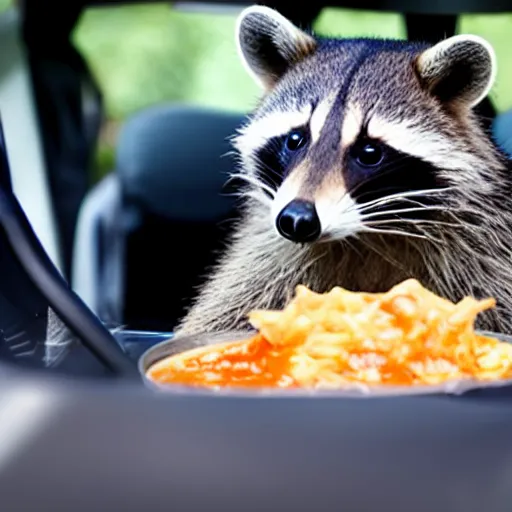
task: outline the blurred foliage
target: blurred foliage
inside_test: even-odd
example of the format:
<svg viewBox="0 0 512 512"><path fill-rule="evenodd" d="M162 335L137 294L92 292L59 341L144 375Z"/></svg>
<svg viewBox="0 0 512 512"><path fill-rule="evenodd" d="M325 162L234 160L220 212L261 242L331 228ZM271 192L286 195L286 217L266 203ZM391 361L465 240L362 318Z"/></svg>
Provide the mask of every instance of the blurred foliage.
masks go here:
<svg viewBox="0 0 512 512"><path fill-rule="evenodd" d="M10 7L14 4L14 0L0 0L0 12L5 10Z"/></svg>
<svg viewBox="0 0 512 512"><path fill-rule="evenodd" d="M104 92L109 116L113 119L119 120L142 108L163 101L192 102L233 109L245 109L253 98L256 89L239 65L233 38L235 17L223 15L206 15L175 11L165 4L90 9L85 13L75 33L75 41L89 62Z"/></svg>
<svg viewBox="0 0 512 512"><path fill-rule="evenodd" d="M87 60L104 94L108 122L102 135L97 159L98 177L112 168L116 134L120 123L128 116L146 107L163 102L191 103L232 110L247 111L255 104L259 91L239 62L234 41L235 15L174 11L168 4L161 4L129 5L93 8L84 13L74 34L74 41ZM396 14L334 9L324 9L314 28L319 34L337 36L369 36L405 38L405 27L401 16ZM462 16L459 31L483 35L495 46L500 66L497 83L492 96L499 110L512 107L512 60L507 57L512 36L512 15Z"/></svg>

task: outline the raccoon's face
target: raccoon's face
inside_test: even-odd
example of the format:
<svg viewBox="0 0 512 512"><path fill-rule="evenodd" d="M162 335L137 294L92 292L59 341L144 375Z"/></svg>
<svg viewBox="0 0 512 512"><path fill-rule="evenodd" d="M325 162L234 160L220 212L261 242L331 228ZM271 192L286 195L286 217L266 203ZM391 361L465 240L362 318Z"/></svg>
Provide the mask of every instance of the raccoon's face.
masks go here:
<svg viewBox="0 0 512 512"><path fill-rule="evenodd" d="M442 208L438 198L452 190L472 188L480 193L493 186L489 174L499 160L492 145L475 120L472 110L489 92L495 77L495 56L489 44L475 36L455 36L432 47L403 41L317 39L303 32L275 11L259 5L244 10L236 27L239 52L248 71L266 92L259 106L235 139L235 145L241 155L245 177L255 188L251 193L267 204L272 227L282 236L297 243L342 239L361 232L376 231L397 234L392 223L419 222Z"/></svg>

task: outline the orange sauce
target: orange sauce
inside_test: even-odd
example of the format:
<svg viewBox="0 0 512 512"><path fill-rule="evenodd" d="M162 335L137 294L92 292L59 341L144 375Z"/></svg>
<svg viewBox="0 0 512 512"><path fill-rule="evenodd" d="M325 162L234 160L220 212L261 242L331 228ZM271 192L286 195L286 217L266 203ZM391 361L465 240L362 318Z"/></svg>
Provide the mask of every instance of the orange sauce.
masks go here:
<svg viewBox="0 0 512 512"><path fill-rule="evenodd" d="M187 357L179 360L179 365L173 365L173 361L177 361L176 356L170 356L155 364L148 370L147 376L156 383L209 387L278 387L282 388L297 387L295 382L288 373L290 362L290 350L275 350L270 343L259 334L246 341L223 344L217 347L211 346L191 357Z"/></svg>
<svg viewBox="0 0 512 512"><path fill-rule="evenodd" d="M474 320L479 313L495 305L494 299L479 300L469 297L453 303L430 292L416 280L406 280L382 295L351 292L336 287L324 294L318 294L304 287L297 287L296 295L284 309L279 311L253 310L249 315L249 321L259 332L248 340L201 347L160 360L148 370L147 377L157 383L218 388L224 387L279 388L339 388L355 383L373 386L400 386L435 385L468 378L483 380L508 379L512 377L512 345L477 334L474 330Z"/></svg>
<svg viewBox="0 0 512 512"><path fill-rule="evenodd" d="M276 350L262 335L258 334L248 340L206 347L190 357L170 356L153 365L147 372L147 377L160 384L174 384L198 387L295 388L300 387L290 374L290 358L293 354L293 347ZM414 373L405 365L393 360L387 353L369 350L353 350L349 359L344 361L333 358L336 363L336 372L344 377L347 382L360 382L360 371L378 369L381 385L402 386L411 386L417 384L417 379ZM448 359L417 354L413 362L425 366L432 365L455 366L456 362Z"/></svg>
<svg viewBox="0 0 512 512"><path fill-rule="evenodd" d="M359 382L358 373L361 370L369 370L373 368L378 368L380 380L379 384L395 386L410 386L415 384L415 375L405 366L395 361L385 353L376 351L367 350L363 351L352 350L351 355L348 361L338 362L338 373L351 382Z"/></svg>

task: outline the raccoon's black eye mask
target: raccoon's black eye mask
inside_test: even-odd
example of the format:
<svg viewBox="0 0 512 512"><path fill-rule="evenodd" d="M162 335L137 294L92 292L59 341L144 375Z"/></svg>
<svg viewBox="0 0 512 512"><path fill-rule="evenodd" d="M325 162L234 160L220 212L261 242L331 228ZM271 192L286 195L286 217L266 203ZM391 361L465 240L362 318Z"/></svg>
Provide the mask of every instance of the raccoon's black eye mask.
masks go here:
<svg viewBox="0 0 512 512"><path fill-rule="evenodd" d="M363 203L393 194L437 188L445 185L440 181L436 167L427 162L403 152L398 151L379 140L372 139L363 131L352 145L345 152L340 167L347 190L356 202ZM289 172L306 153L310 140L309 130L307 126L295 128L283 135L270 139L265 146L257 152L259 178L273 189L277 190Z"/></svg>
<svg viewBox="0 0 512 512"><path fill-rule="evenodd" d="M363 169L372 169L382 164L386 156L386 151L381 143L366 137L363 137L350 147L350 156L355 162L359 166ZM307 145L309 138L307 130L303 128L291 130L284 138L281 153L281 159L285 164L289 164L291 159L296 152Z"/></svg>
<svg viewBox="0 0 512 512"><path fill-rule="evenodd" d="M288 173L288 171L304 154L307 149L310 137L308 127L304 126L295 128L283 135L271 138L262 148L257 151L256 155L258 163L259 178L276 191Z"/></svg>
<svg viewBox="0 0 512 512"><path fill-rule="evenodd" d="M441 179L435 166L421 159L394 149L381 141L362 135L346 151L342 168L345 185L348 192L354 200L360 204L393 195L414 191L429 190L445 186ZM417 196L416 200L421 201L421 197Z"/></svg>
<svg viewBox="0 0 512 512"><path fill-rule="evenodd" d="M286 134L270 139L265 146L256 153L259 164L259 177L274 189L278 188L288 173L288 169L294 166L297 162L306 152L310 139L308 126L293 129ZM392 156L383 144L367 137L361 137L349 150L350 165L354 171L350 175L350 181L359 181L359 179L366 179L368 175L377 172L380 166L385 165L388 157Z"/></svg>

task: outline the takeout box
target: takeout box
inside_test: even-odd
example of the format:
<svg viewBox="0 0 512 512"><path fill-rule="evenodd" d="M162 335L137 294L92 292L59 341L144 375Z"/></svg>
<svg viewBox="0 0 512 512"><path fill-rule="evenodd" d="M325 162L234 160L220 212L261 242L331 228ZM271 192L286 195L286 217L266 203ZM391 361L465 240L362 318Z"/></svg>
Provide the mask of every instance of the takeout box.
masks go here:
<svg viewBox="0 0 512 512"><path fill-rule="evenodd" d="M151 366L165 358L191 350L206 346L247 340L254 335L256 331L227 331L213 334L209 333L189 336L178 336L155 345L141 355L138 365L139 370L147 386L156 391L179 393L207 394L252 397L270 396L281 397L329 397L352 398L405 396L424 395L473 395L477 393L483 393L487 396L508 394L512 395L512 379L503 380L481 381L474 379L451 381L439 385L411 386L372 386L365 384L356 384L340 389L290 389L270 388L248 389L237 387L230 387L215 389L204 387L196 387L174 384L167 384L157 383L148 377L147 373ZM486 332L479 332L478 334L493 337L503 342L512 343L512 336Z"/></svg>

